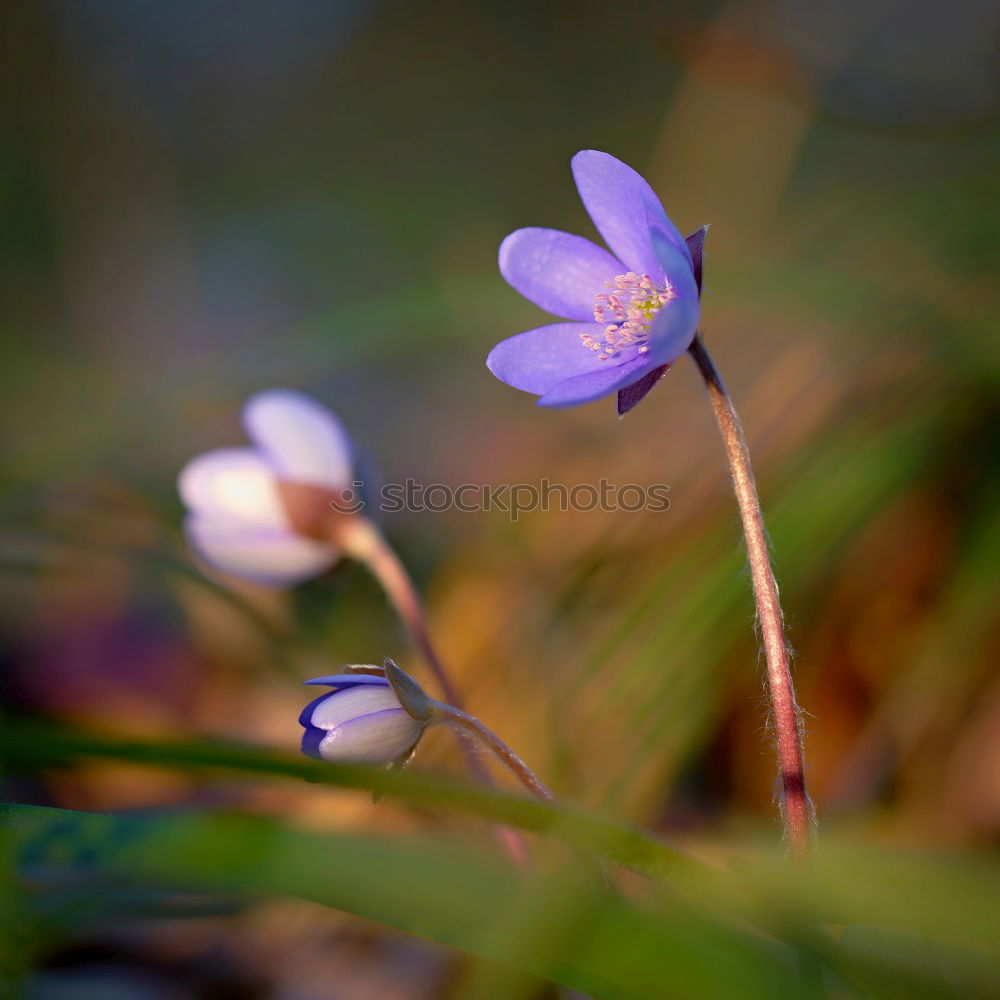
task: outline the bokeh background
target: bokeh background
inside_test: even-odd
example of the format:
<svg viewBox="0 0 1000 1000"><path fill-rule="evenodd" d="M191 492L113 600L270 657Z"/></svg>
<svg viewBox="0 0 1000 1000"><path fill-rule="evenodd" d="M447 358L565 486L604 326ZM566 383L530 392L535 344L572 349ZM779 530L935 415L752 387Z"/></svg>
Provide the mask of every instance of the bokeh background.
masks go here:
<svg viewBox="0 0 1000 1000"><path fill-rule="evenodd" d="M703 858L724 858L732 837L777 835L773 774L750 598L720 443L694 366L684 358L638 409L617 421L612 401L551 413L491 378L482 361L495 341L545 320L498 277L495 249L510 229L537 224L595 236L571 183L569 158L582 147L609 150L645 174L684 233L709 222L702 328L747 425L811 729L807 759L822 826L893 844L963 851L990 849L1000 831L997 419L1000 223L997 44L1000 10L987 0L878 0L687 3L335 2L149 3L18 4L7 10L0 66L0 289L3 359L2 694L5 712L132 736L204 736L294 749L303 678L388 654L421 671L374 582L352 564L286 595L206 576L184 548L175 475L194 453L242 441L237 412L249 393L275 384L308 390L339 412L387 483L668 483L667 513L439 513L392 514L382 523L426 593L437 638L474 711L512 743L566 800L653 828ZM234 916L102 924L49 937L31 953L29 980L42 997L458 997L464 971L445 950L307 904L265 903ZM482 826L323 788L262 786L82 761L75 768L7 778L6 798L96 811L237 803L312 828L405 831L447 825L483 841ZM431 734L418 766L456 772L461 765L446 734Z"/></svg>

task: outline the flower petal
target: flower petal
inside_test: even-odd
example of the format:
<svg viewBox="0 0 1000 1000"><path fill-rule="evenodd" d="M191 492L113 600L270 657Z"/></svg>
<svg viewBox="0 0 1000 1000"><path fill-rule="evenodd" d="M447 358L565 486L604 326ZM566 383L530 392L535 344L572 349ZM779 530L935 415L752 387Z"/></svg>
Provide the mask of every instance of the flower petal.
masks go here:
<svg viewBox="0 0 1000 1000"><path fill-rule="evenodd" d="M413 747L423 731L423 725L411 718L397 703L397 707L354 718L331 730L319 745L319 752L325 760L345 760L379 762L388 762L396 759Z"/></svg>
<svg viewBox="0 0 1000 1000"><path fill-rule="evenodd" d="M573 158L572 167L579 194L594 224L614 254L632 270L656 276L659 263L651 238L651 231L688 254L684 240L665 212L651 187L637 172L608 153L585 149Z"/></svg>
<svg viewBox="0 0 1000 1000"><path fill-rule="evenodd" d="M385 678L372 675L356 674L342 674L320 677L305 681L303 685L320 685L334 687L335 691L327 692L315 698L307 704L300 714L299 723L303 726L310 726L314 710L323 702L339 691L366 684L373 684L377 686L390 687L389 683Z"/></svg>
<svg viewBox="0 0 1000 1000"><path fill-rule="evenodd" d="M694 297L680 296L667 303L656 315L651 326L648 357L652 360L654 367L673 362L687 350L694 338L700 316L700 305L696 291Z"/></svg>
<svg viewBox="0 0 1000 1000"><path fill-rule="evenodd" d="M601 324L572 322L545 326L510 337L494 347L487 359L487 367L500 380L516 388L541 395L562 381L589 372L602 371L628 360L635 355L635 348L629 353L624 352L611 361L600 361L597 353L583 346L579 335L589 334L599 340L603 339L605 327Z"/></svg>
<svg viewBox="0 0 1000 1000"><path fill-rule="evenodd" d="M689 252L686 247L682 250L666 240L659 234L654 232L650 236L659 263L676 296L698 302L700 295Z"/></svg>
<svg viewBox="0 0 1000 1000"><path fill-rule="evenodd" d="M524 228L511 233L501 244L499 255L500 270L506 281L525 297L550 313L570 319L593 321L594 296L603 289L603 283L626 271L620 262L605 250L585 238L546 228Z"/></svg>
<svg viewBox="0 0 1000 1000"><path fill-rule="evenodd" d="M602 367L601 369L569 378L557 384L542 396L538 401L538 406L555 407L566 407L588 403L607 395L616 392L621 388L641 378L657 364L647 355L639 355L631 360L612 368Z"/></svg>
<svg viewBox="0 0 1000 1000"><path fill-rule="evenodd" d="M301 747L302 753L315 759L322 760L322 755L320 749L323 741L328 735L327 731L306 725L302 738Z"/></svg>
<svg viewBox="0 0 1000 1000"><path fill-rule="evenodd" d="M317 707L331 695L330 691L313 699L304 707L299 716L299 724L307 728L312 726L311 722L312 716Z"/></svg>
<svg viewBox="0 0 1000 1000"><path fill-rule="evenodd" d="M222 572L250 581L277 587L289 587L322 573L336 561L339 552L333 547L278 528L241 524L216 516L195 514L186 519L185 528L190 544L209 565Z"/></svg>
<svg viewBox="0 0 1000 1000"><path fill-rule="evenodd" d="M257 394L248 401L243 410L243 422L248 434L280 478L292 482L314 483L341 490L351 485L354 475L353 449L349 435L337 417L319 402L300 392L283 389L270 389Z"/></svg>
<svg viewBox="0 0 1000 1000"><path fill-rule="evenodd" d="M314 678L303 682L304 685L320 685L334 687L339 689L362 684L370 684L389 687L389 682L383 677L371 674L351 673L344 673Z"/></svg>
<svg viewBox="0 0 1000 1000"><path fill-rule="evenodd" d="M389 709L401 709L400 703L388 682L383 684L359 686L331 692L321 698L308 721L310 725L323 729L331 730L355 718Z"/></svg>
<svg viewBox="0 0 1000 1000"><path fill-rule="evenodd" d="M287 526L288 522L278 494L273 470L250 448L229 448L215 450L197 457L187 464L179 475L178 487L182 500L192 513L223 517L246 524L279 529Z"/></svg>

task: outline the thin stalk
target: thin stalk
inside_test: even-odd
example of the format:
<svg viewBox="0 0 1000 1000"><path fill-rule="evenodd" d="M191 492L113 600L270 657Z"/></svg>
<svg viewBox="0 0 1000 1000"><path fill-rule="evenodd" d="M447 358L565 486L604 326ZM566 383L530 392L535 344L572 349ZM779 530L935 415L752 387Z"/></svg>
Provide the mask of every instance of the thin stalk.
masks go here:
<svg viewBox="0 0 1000 1000"><path fill-rule="evenodd" d="M813 823L813 809L805 785L801 714L796 701L777 583L772 568L763 517L742 425L723 381L699 334L688 348L704 379L722 437L742 523L759 626L766 660L768 685L782 787L781 808L789 850L794 858L803 859L809 853Z"/></svg>
<svg viewBox="0 0 1000 1000"><path fill-rule="evenodd" d="M463 707L463 699L453 683L431 640L422 600L407 570L392 547L374 524L366 518L356 517L339 526L336 541L347 550L347 554L364 564L378 581L403 623L438 684L445 701L459 708Z"/></svg>
<svg viewBox="0 0 1000 1000"><path fill-rule="evenodd" d="M365 565L380 584L433 675L446 701L458 711L462 711L464 701L451 679L431 639L422 600L407 570L392 547L374 524L365 517L354 517L335 524L334 540L347 554ZM528 863L527 846L521 834L509 827L495 826L495 833L515 863L523 867ZM478 780L488 786L493 783L488 769L480 758L470 738L466 735L460 741L469 769Z"/></svg>
<svg viewBox="0 0 1000 1000"><path fill-rule="evenodd" d="M461 732L469 734L486 746L524 786L531 794L542 801L551 802L555 800L554 795L523 760L492 731L477 719L457 707L440 703L434 706L436 716L441 720L452 724Z"/></svg>

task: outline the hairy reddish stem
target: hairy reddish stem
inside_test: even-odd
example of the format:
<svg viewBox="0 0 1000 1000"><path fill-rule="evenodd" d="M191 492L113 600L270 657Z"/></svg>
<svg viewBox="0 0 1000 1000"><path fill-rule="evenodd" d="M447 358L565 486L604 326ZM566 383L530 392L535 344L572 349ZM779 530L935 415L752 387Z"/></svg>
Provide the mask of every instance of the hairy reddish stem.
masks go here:
<svg viewBox="0 0 1000 1000"><path fill-rule="evenodd" d="M699 334L689 349L704 379L722 437L742 522L757 614L767 667L767 677L782 787L781 809L790 852L795 859L802 859L809 853L813 823L813 808L805 787L802 726L793 683L778 588L771 563L763 517L742 425L723 381Z"/></svg>
<svg viewBox="0 0 1000 1000"><path fill-rule="evenodd" d="M405 567L394 550L374 524L365 518L356 517L340 524L336 541L345 548L351 557L365 564L379 582L435 678L446 702L461 708L463 701L434 647L430 637L422 601Z"/></svg>
<svg viewBox="0 0 1000 1000"><path fill-rule="evenodd" d="M534 796L544 801L554 801L554 796L551 792L524 761L493 732L476 718L453 706L438 704L434 710L440 719L456 726L459 730L472 735L484 744Z"/></svg>

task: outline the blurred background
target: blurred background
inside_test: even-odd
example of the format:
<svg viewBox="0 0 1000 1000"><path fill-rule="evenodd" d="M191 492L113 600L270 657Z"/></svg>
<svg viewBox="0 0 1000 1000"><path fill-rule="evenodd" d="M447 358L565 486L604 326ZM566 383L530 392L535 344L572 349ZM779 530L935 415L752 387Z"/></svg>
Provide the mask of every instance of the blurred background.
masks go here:
<svg viewBox="0 0 1000 1000"><path fill-rule="evenodd" d="M734 837L778 835L775 789L750 596L720 442L695 367L683 358L639 408L617 421L613 401L553 412L493 379L482 362L494 342L547 320L498 277L495 250L510 229L539 224L596 237L573 188L568 161L579 148L606 149L646 175L683 233L709 222L702 329L747 425L809 721L808 765L822 826L887 843L975 852L995 845L1000 828L1000 639L995 606L1000 535L997 452L1000 201L997 46L1000 8L986 0L877 0L684 3L338 2L148 3L14 4L4 19L0 156L3 488L0 572L4 712L137 737L213 737L294 750L305 678L390 654L419 676L421 669L376 585L353 564L287 595L206 576L184 547L175 473L196 452L243 442L238 410L249 393L276 384L310 391L342 416L387 483L669 483L667 513L443 513L387 514L383 524L427 595L434 632L475 713L507 739L566 800L652 828L700 857L723 860ZM464 970L445 950L312 905L283 902L212 917L94 925L50 935L31 952L29 981L39 997L458 997ZM262 786L82 761L73 769L7 776L5 798L95 811L235 803L309 828L406 831L444 825L484 841L483 826L318 787ZM432 733L417 766L456 773L462 767L447 733Z"/></svg>

